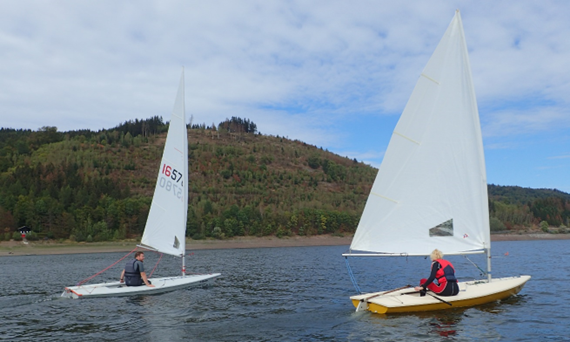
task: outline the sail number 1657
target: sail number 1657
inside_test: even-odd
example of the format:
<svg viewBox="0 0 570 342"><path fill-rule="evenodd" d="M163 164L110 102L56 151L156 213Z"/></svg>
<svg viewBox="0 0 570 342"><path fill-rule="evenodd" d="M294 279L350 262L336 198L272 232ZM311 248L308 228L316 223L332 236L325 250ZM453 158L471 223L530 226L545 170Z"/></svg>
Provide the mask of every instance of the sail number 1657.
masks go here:
<svg viewBox="0 0 570 342"><path fill-rule="evenodd" d="M172 191L173 195L182 200L183 181L181 182L182 177L182 173L181 173L175 169L168 165L164 164L161 171L161 176L159 177L159 181L158 185L163 188L164 188L168 191Z"/></svg>
<svg viewBox="0 0 570 342"><path fill-rule="evenodd" d="M174 169L170 166L166 164L164 164L161 171L165 176L169 177L173 180L178 183L182 178L182 173Z"/></svg>

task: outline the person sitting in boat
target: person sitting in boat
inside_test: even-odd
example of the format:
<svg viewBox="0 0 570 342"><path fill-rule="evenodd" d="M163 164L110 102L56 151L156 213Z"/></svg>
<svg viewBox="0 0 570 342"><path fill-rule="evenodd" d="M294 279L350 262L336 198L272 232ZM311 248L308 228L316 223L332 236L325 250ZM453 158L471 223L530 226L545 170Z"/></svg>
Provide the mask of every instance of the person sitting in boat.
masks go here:
<svg viewBox="0 0 570 342"><path fill-rule="evenodd" d="M426 292L426 288L441 296L453 296L459 294L459 289L455 275L455 271L453 265L448 261L443 259L443 253L436 248L431 254L430 257L432 261L430 278L426 279L421 279L420 286L415 287L415 291L420 291L420 295L424 296ZM437 284L433 282L437 279Z"/></svg>
<svg viewBox="0 0 570 342"><path fill-rule="evenodd" d="M144 260L144 252L140 251L135 253L134 259L127 262L124 269L121 274L120 279L121 284L124 281L127 286L138 286L145 285L149 287L155 287L147 278L144 268L143 262Z"/></svg>

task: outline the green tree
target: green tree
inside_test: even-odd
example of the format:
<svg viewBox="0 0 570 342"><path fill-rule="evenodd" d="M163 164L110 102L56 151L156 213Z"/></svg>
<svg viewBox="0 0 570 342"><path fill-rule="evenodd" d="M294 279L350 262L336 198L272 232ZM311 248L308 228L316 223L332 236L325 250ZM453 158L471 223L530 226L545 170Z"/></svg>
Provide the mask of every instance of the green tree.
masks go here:
<svg viewBox="0 0 570 342"><path fill-rule="evenodd" d="M502 231L506 230L506 226L502 223L502 221L495 217L490 217L490 230L493 231Z"/></svg>
<svg viewBox="0 0 570 342"><path fill-rule="evenodd" d="M542 231L547 232L549 232L549 223L546 221L541 221L540 223L540 227Z"/></svg>

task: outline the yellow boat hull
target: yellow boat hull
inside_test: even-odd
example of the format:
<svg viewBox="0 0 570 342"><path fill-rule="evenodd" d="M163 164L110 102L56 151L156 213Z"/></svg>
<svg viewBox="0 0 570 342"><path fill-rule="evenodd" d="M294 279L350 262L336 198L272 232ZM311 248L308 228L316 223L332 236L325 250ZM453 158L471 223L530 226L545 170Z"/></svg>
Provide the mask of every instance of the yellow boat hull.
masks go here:
<svg viewBox="0 0 570 342"><path fill-rule="evenodd" d="M436 296L437 298L428 295L421 297L412 289L408 288L395 291L387 291L355 296L351 297L352 302L359 312L360 309L366 309L371 312L380 314L399 313L430 311L469 307L480 305L504 299L520 292L525 284L530 278L530 276L521 276L517 277L503 278L494 279L490 282L482 281L463 282L459 283L460 293L456 296Z"/></svg>

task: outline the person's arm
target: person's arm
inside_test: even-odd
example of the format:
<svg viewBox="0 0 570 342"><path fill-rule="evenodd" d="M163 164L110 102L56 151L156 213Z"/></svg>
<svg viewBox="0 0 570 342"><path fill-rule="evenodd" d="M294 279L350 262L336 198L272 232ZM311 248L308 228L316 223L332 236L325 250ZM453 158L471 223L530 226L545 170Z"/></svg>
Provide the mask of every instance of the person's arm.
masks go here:
<svg viewBox="0 0 570 342"><path fill-rule="evenodd" d="M143 280L146 286L151 287L155 287L155 285L150 284L148 281L146 274L146 272L140 272L141 276L141 277Z"/></svg>
<svg viewBox="0 0 570 342"><path fill-rule="evenodd" d="M120 276L120 283L123 283L124 281L124 277L125 271L124 268Z"/></svg>
<svg viewBox="0 0 570 342"><path fill-rule="evenodd" d="M439 263L435 261L435 262L432 263L431 272L429 277L426 281L426 282L419 286L415 287L415 290L418 291L424 289L422 290L426 290L428 285L432 283L435 280L437 271L439 267Z"/></svg>
<svg viewBox="0 0 570 342"><path fill-rule="evenodd" d="M437 271L440 267L440 264L436 261L432 263L432 265L431 272L429 277L424 284L421 285L421 288L422 286L424 290L428 288L426 287L433 282L435 280Z"/></svg>

